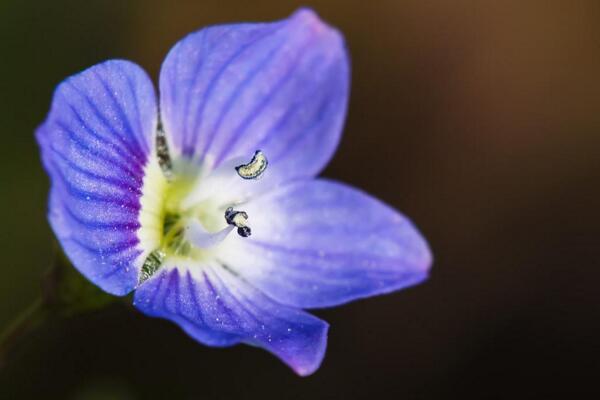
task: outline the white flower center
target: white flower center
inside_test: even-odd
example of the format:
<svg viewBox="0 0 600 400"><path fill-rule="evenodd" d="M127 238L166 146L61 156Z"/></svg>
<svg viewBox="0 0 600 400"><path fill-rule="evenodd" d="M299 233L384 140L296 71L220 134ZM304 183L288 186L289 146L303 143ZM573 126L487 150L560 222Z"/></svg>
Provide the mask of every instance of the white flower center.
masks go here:
<svg viewBox="0 0 600 400"><path fill-rule="evenodd" d="M180 158L171 160L169 156L164 135L159 127L157 142L157 153L146 167L141 200L140 225L138 235L143 253L138 259L140 270L139 283L145 281L159 269L165 260L200 261L212 259L219 244L235 229L240 236L247 237L251 235L250 218L240 207L248 200L247 184L263 175L269 162L261 151L256 151L250 162L246 163L242 159L229 160L213 170L207 163L199 164L195 161Z"/></svg>

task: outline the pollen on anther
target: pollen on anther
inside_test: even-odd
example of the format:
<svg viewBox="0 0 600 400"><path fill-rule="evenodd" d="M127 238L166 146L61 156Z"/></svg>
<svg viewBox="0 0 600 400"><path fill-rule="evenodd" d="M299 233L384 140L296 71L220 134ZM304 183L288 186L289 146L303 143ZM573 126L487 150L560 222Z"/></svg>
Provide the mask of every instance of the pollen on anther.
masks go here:
<svg viewBox="0 0 600 400"><path fill-rule="evenodd" d="M262 176L266 169L268 165L268 161L264 154L263 154L261 150L257 150L249 163L240 165L235 168L239 176L244 179L256 179Z"/></svg>
<svg viewBox="0 0 600 400"><path fill-rule="evenodd" d="M246 223L248 219L248 214L243 211L236 211L231 207L226 209L224 216L227 224L237 227L237 232L240 236L245 237L249 237L251 234L251 230Z"/></svg>

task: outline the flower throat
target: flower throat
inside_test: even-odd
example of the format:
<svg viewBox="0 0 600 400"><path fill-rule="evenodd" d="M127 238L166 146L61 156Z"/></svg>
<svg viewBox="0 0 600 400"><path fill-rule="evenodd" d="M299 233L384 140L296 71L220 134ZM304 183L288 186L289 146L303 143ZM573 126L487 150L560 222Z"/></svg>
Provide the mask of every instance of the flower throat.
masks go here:
<svg viewBox="0 0 600 400"><path fill-rule="evenodd" d="M195 188L200 180L197 175L189 176L185 174L186 167L176 168L177 164L172 161L162 123L158 122L156 137L156 154L159 166L166 183L165 191L160 193L163 204L163 210L157 227L160 231L160 245L145 258L140 271L139 284L151 277L163 264L167 256L201 258L209 248L219 244L234 228L238 235L245 238L250 237L252 232L248 222L249 216L245 211L236 209L231 205L222 208L211 203L210 198L198 199L194 197ZM253 180L261 178L268 166L268 160L261 150L256 150L249 163L226 164L209 173L206 178L210 179L211 175L226 176L236 175L238 179ZM204 225L213 226L222 225L223 219L228 226L216 232L208 232ZM222 217L218 216L219 209Z"/></svg>

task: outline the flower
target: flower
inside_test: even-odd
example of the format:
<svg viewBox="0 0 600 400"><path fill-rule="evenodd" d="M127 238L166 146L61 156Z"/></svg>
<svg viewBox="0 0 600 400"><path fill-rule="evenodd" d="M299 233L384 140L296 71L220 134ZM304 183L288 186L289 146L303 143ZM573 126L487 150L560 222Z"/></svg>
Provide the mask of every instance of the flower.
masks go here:
<svg viewBox="0 0 600 400"><path fill-rule="evenodd" d="M49 116L36 132L44 165L51 179L48 219L63 249L75 267L93 283L114 296L134 292L134 305L144 314L172 320L196 340L210 346L230 346L241 342L269 350L303 376L316 371L325 353L328 324L302 309L329 307L360 298L386 293L421 282L427 275L432 259L425 240L407 218L371 196L341 183L315 178L332 156L340 138L348 100L349 64L341 34L321 21L311 10L302 9L283 21L212 26L186 36L168 54L160 72L158 105L151 81L142 69L129 61L115 60L103 62L65 80L55 91Z"/></svg>

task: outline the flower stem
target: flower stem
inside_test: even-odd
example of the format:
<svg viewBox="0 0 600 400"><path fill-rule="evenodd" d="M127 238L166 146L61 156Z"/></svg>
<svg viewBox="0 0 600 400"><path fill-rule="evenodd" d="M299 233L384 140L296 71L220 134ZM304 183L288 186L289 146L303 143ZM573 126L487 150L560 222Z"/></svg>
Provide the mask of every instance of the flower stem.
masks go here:
<svg viewBox="0 0 600 400"><path fill-rule="evenodd" d="M50 314L42 298L43 297L38 297L33 303L13 320L8 325L0 334L0 368L4 367L6 361L7 353L11 350L18 340L21 337L33 330L46 320Z"/></svg>
<svg viewBox="0 0 600 400"><path fill-rule="evenodd" d="M114 302L117 298L102 291L89 282L78 272L72 267L62 253L56 252L51 268L44 275L41 282L41 295L0 332L0 370L6 365L10 352L21 338L52 319L66 319L74 316L99 310Z"/></svg>

